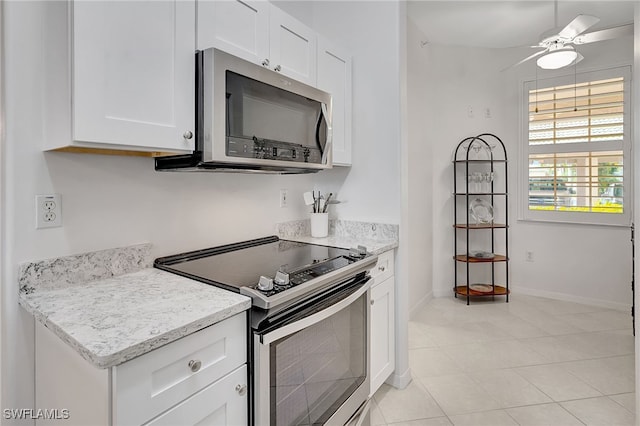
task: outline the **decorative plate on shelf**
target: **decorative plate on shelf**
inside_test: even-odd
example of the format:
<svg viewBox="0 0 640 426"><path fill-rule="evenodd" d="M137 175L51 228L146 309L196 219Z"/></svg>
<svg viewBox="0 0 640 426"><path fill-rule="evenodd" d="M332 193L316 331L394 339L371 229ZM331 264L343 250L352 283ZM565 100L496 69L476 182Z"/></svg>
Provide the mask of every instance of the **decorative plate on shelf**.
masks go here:
<svg viewBox="0 0 640 426"><path fill-rule="evenodd" d="M495 258L495 254L490 252L482 251L478 251L474 252L471 252L470 255L475 258L486 259L491 259Z"/></svg>
<svg viewBox="0 0 640 426"><path fill-rule="evenodd" d="M477 292L486 293L491 293L493 290L492 286L487 284L471 284L470 286L469 284L469 289Z"/></svg>
<svg viewBox="0 0 640 426"><path fill-rule="evenodd" d="M469 208L470 213L473 219L478 223L491 223L493 220L493 208L490 203L486 201L479 198L476 198L470 203Z"/></svg>

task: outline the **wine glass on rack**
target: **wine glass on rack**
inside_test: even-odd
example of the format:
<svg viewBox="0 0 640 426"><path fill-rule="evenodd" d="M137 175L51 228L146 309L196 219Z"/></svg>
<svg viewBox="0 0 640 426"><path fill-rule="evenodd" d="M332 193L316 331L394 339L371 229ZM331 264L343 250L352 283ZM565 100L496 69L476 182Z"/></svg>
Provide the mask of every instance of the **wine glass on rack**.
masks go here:
<svg viewBox="0 0 640 426"><path fill-rule="evenodd" d="M494 178L494 172L490 171L492 172L486 172L482 175L482 179L484 188L483 187L483 192L490 193L491 191L491 183L493 182Z"/></svg>
<svg viewBox="0 0 640 426"><path fill-rule="evenodd" d="M482 190L483 174L480 172L472 172L472 173L468 175L468 180L470 184L469 187L469 192L472 193L480 193Z"/></svg>

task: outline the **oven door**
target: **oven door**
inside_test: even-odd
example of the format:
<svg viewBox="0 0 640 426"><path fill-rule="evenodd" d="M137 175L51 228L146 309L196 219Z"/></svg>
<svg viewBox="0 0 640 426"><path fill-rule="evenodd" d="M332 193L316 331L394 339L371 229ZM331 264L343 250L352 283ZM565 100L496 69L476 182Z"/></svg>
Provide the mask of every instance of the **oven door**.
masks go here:
<svg viewBox="0 0 640 426"><path fill-rule="evenodd" d="M370 309L369 297L370 277L365 276L344 282L319 300L297 309L281 313L262 331L254 331L254 421L256 425L308 425L329 424L344 425L360 413L368 398L369 388L369 357Z"/></svg>

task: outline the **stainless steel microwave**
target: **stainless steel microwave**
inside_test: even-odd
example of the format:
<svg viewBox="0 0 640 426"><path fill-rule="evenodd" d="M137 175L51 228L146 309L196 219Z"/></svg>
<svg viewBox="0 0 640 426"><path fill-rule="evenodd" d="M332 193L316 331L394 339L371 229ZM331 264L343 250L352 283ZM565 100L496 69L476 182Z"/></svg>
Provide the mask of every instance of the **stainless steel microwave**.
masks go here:
<svg viewBox="0 0 640 426"><path fill-rule="evenodd" d="M156 158L156 170L196 170L283 173L311 173L332 167L331 95L266 68L241 59L212 47L196 53L196 150L190 154Z"/></svg>

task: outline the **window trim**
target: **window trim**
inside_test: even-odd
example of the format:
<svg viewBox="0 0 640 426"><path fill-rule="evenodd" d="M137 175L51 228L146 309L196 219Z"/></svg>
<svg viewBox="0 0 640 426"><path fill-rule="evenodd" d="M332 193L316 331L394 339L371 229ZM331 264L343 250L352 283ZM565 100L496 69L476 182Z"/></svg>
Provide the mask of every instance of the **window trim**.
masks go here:
<svg viewBox="0 0 640 426"><path fill-rule="evenodd" d="M632 132L633 102L631 96L632 74L630 65L626 65L603 69L577 73L575 79L577 83L623 77L624 81L623 144L622 148L624 166L623 173L624 185L623 214L533 210L529 210L529 154L539 153L538 148L529 146L529 90L557 86L574 85L574 74L556 76L543 79L522 81L520 95L521 99L520 112L521 125L520 138L520 170L518 182L519 187L518 196L518 220L525 221L614 226L629 227L633 219L634 193L633 181ZM594 150L586 150L582 148L572 148L570 144L560 147L556 152L593 152L602 151L599 143L593 146ZM616 150L612 147L608 151Z"/></svg>

